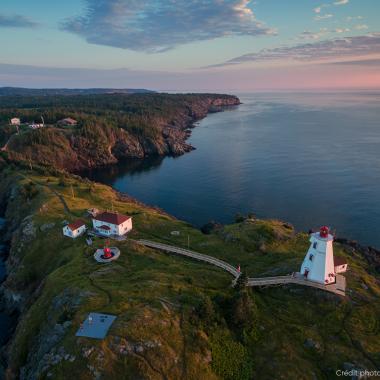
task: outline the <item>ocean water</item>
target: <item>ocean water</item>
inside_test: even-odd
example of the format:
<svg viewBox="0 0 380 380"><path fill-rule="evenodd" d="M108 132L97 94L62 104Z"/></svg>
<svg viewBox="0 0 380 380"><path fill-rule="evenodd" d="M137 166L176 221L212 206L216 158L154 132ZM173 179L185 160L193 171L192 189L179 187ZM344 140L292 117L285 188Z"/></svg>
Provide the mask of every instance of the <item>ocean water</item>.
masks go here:
<svg viewBox="0 0 380 380"><path fill-rule="evenodd" d="M212 219L226 224L232 221L235 214L252 212L261 218L275 218L291 222L298 230L306 230L324 225L330 225L338 235L357 240L364 244L380 247L380 93L372 92L349 93L272 93L238 94L243 104L220 113L211 114L197 124L189 141L198 149L178 158L155 158L125 162L106 169L96 170L86 174L91 178L110 185L139 199L148 204L158 206L178 217L199 226Z"/></svg>

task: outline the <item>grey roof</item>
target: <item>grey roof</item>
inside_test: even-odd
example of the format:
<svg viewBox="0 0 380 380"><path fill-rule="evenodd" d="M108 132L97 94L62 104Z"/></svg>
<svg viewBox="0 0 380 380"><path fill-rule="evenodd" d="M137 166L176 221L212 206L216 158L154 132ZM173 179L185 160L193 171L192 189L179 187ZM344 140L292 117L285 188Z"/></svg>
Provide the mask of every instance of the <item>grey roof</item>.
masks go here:
<svg viewBox="0 0 380 380"><path fill-rule="evenodd" d="M106 337L108 331L114 321L117 317L113 315L97 313L90 313L84 321L82 326L77 330L76 336L81 337L86 337L98 339L102 339Z"/></svg>

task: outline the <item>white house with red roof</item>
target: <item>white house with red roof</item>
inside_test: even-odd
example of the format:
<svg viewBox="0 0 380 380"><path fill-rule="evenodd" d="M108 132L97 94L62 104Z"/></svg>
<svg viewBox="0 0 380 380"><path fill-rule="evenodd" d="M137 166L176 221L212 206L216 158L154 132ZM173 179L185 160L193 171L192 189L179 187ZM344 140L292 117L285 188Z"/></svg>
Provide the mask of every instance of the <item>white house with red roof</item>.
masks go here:
<svg viewBox="0 0 380 380"><path fill-rule="evenodd" d="M66 236L73 238L75 238L83 234L86 230L86 226L84 222L82 220L78 219L73 222L63 227L63 234Z"/></svg>
<svg viewBox="0 0 380 380"><path fill-rule="evenodd" d="M96 232L104 236L122 236L132 230L132 217L130 216L112 212L103 212L96 215L93 219L93 227Z"/></svg>
<svg viewBox="0 0 380 380"><path fill-rule="evenodd" d="M321 227L319 232L312 233L310 236L310 240L311 244L302 264L300 273L308 280L320 283L326 285L336 283L336 274L344 272L347 270L347 263L345 259L340 257L334 257L333 250L333 243L334 237L329 232L329 228L325 226Z"/></svg>

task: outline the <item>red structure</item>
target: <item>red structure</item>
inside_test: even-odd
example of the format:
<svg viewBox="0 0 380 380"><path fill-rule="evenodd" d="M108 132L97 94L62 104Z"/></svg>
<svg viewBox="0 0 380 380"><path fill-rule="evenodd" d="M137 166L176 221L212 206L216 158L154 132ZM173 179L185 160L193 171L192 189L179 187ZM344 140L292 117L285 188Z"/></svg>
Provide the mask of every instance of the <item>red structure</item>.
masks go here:
<svg viewBox="0 0 380 380"><path fill-rule="evenodd" d="M114 255L114 254L111 249L110 247L109 249L109 242L107 239L105 246L103 250L103 254L100 256L104 259L111 259Z"/></svg>
<svg viewBox="0 0 380 380"><path fill-rule="evenodd" d="M103 250L104 254L103 252L102 258L107 259L111 258L113 255L110 248L109 247L105 247Z"/></svg>
<svg viewBox="0 0 380 380"><path fill-rule="evenodd" d="M326 226L322 226L320 229L320 237L323 238L328 238L329 232L329 228Z"/></svg>

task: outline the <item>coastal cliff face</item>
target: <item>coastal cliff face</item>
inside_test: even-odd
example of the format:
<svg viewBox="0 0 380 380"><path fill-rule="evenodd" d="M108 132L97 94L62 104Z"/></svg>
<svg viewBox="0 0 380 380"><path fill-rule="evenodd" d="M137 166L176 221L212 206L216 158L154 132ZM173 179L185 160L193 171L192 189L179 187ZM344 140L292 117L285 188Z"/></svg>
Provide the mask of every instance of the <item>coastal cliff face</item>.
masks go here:
<svg viewBox="0 0 380 380"><path fill-rule="evenodd" d="M186 142L190 134L190 128L194 127L194 122L205 117L210 112L220 112L226 107L241 104L236 96L207 94L181 95L168 95L169 101L162 95L153 94L148 96L152 104L151 108L128 107L125 103L120 105L121 109L114 110L112 115L98 115L89 124L86 119L86 113L92 116L96 111L96 101L91 109L82 110L79 105L77 109L83 112L81 116L84 121L75 129L46 128L21 135L15 135L10 139L7 149L9 156L16 160L24 160L42 164L52 165L57 168L75 171L112 164L126 158L143 158L149 156L163 156L167 155L178 156L195 149ZM139 119L127 120L120 118L120 114L138 115ZM105 98L98 98L99 107L105 107L101 102ZM166 112L171 109L176 112ZM159 104L157 108L155 98Z"/></svg>

